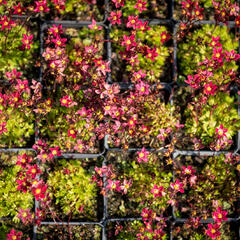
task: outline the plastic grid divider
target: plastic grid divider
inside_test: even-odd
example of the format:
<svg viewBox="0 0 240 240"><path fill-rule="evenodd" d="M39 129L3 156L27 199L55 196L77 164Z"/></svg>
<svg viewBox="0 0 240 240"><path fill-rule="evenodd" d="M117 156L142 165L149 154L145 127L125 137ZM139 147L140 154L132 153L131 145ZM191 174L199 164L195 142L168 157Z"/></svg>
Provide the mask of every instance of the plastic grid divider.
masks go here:
<svg viewBox="0 0 240 240"><path fill-rule="evenodd" d="M174 11L174 6L175 0L167 0L168 4L168 13L166 19L140 19L144 21L148 20L150 25L166 25L171 28L173 39L173 52L172 56L173 60L172 67L172 82L168 83L162 83L163 88L170 90L172 93L172 85L176 84L177 76L177 43L176 34L180 21L174 19L173 15ZM106 226L108 222L127 221L141 220L141 217L131 218L108 218L107 196L103 196L103 219L99 222L87 222L75 221L65 222L43 221L42 220L41 225L95 225L102 227L102 240L107 240L107 231ZM62 21L54 21L41 19L37 19L39 26L40 54L41 58L44 48L44 31L48 26L61 24L63 27L80 28L88 26L92 22L86 21L72 21L68 20ZM108 160L105 158L107 151L123 151L119 148L109 148L107 141L107 134L104 139L103 152L97 154L85 153L87 154L73 153L63 153L61 157L57 158L74 159L97 158L102 157L104 158L102 166L106 166ZM107 20L110 7L109 6L109 0L105 0L105 12L103 21L96 23L104 27L105 35L105 42L106 58L111 64L112 48L110 39L111 25ZM200 151L186 150L178 150L176 148L172 154L174 160L179 155L204 156L214 156L222 153L227 155L228 151L221 151L219 152L198 150ZM169 239L173 239L172 232L173 223L183 223L188 220L184 218L176 218L174 215L174 211L172 211L172 215L166 220L170 222ZM32 151L36 151L31 148L1 148L0 152L17 152L21 150ZM213 21L204 20L193 23L196 25L214 24L217 22ZM238 131L237 138L237 147L234 152L236 155L240 148L240 135ZM119 83L121 89L128 89L132 87L131 84L121 83ZM43 68L42 60L41 62L39 77L38 81L42 82ZM37 227L33 226L33 240L37 240ZM227 222L236 222L239 224L240 216L236 218L229 218ZM201 220L201 223L209 223L214 221L211 217L205 220ZM106 82L111 83L111 72L107 74ZM13 16L14 19L24 19L26 16ZM35 144L38 138L38 128L36 126ZM233 27L235 23L230 21L228 25L229 27ZM138 151L138 148L131 148L127 151ZM106 176L103 174L103 181L106 187ZM38 201L35 201L35 212L38 205ZM239 226L238 237L240 240L240 226ZM8 218L0 218L1 221L10 219ZM240 108L238 105L238 112L240 116ZM240 52L240 39L239 41L239 54ZM169 102L173 104L172 97ZM222 23L218 23L218 25L225 25ZM150 151L154 151L154 149L149 149ZM36 21L35 17L33 21ZM164 151L167 149L161 149ZM238 100L240 101L240 96Z"/></svg>

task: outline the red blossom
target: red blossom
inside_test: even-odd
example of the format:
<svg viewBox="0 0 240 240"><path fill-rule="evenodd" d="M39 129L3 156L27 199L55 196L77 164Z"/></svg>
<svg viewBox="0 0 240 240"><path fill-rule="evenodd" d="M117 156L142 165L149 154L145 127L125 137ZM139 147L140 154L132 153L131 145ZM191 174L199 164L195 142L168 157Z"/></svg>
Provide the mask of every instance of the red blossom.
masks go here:
<svg viewBox="0 0 240 240"><path fill-rule="evenodd" d="M134 8L139 10L140 13L143 11L147 10L146 6L147 2L148 1L138 0L136 6L135 4Z"/></svg>
<svg viewBox="0 0 240 240"><path fill-rule="evenodd" d="M23 39L21 40L23 43L23 48L24 48L30 49L31 47L31 45L33 42L32 43L33 35L26 36L28 35L24 34L23 35Z"/></svg>
<svg viewBox="0 0 240 240"><path fill-rule="evenodd" d="M15 14L21 16L24 10L24 9L19 2L17 6L13 6L14 10L13 14Z"/></svg>
<svg viewBox="0 0 240 240"><path fill-rule="evenodd" d="M170 185L172 189L176 192L179 192L184 193L183 185L184 187L183 183L181 183L178 179L174 182L176 183L171 183Z"/></svg>
<svg viewBox="0 0 240 240"><path fill-rule="evenodd" d="M164 188L161 186L159 187L155 184L153 188L152 187L151 192L154 196L154 198L159 197L161 197L165 195Z"/></svg>
<svg viewBox="0 0 240 240"><path fill-rule="evenodd" d="M214 95L217 89L217 85L214 85L211 81L209 84L205 84L204 87L204 93L207 95Z"/></svg>
<svg viewBox="0 0 240 240"><path fill-rule="evenodd" d="M13 229L11 229L10 233L7 234L7 240L21 240L22 238L20 237L24 234L22 232L18 232L18 233Z"/></svg>
<svg viewBox="0 0 240 240"><path fill-rule="evenodd" d="M126 46L126 50L129 51L131 48L136 46L137 44L135 41L135 35L132 35L129 37L125 35L123 37L123 41L121 43L122 46Z"/></svg>
<svg viewBox="0 0 240 240"><path fill-rule="evenodd" d="M108 19L111 23L112 25L117 24L121 24L121 19L120 19L122 15L122 12L118 10L116 12L112 11L110 14L110 18L109 16Z"/></svg>
<svg viewBox="0 0 240 240"><path fill-rule="evenodd" d="M77 132L73 129L68 129L68 137L76 138L76 134Z"/></svg>
<svg viewBox="0 0 240 240"><path fill-rule="evenodd" d="M45 199L46 195L47 185L45 183L41 182L39 182L39 183L33 186L32 191L33 195L35 196L36 200L40 200Z"/></svg>
<svg viewBox="0 0 240 240"><path fill-rule="evenodd" d="M27 165L28 164L32 162L32 156L28 156L25 152L23 155L19 155L17 156L18 160L16 163L16 165L19 165L23 168L25 168Z"/></svg>
<svg viewBox="0 0 240 240"><path fill-rule="evenodd" d="M48 12L50 10L47 6L47 1L46 0L43 0L39 1L35 1L36 6L34 10L34 12Z"/></svg>
<svg viewBox="0 0 240 240"><path fill-rule="evenodd" d="M51 153L48 155L52 158L56 156L61 156L61 152L59 147L58 146L54 148L50 148Z"/></svg>
<svg viewBox="0 0 240 240"><path fill-rule="evenodd" d="M141 161L148 162L148 155L151 154L147 151L146 151L144 147L143 147L141 151L136 153L138 154L138 158L139 159L137 159L139 163L143 162Z"/></svg>
<svg viewBox="0 0 240 240"><path fill-rule="evenodd" d="M93 18L92 20L92 24L87 26L90 27L88 28L95 30L101 30L104 28L101 26L97 26L96 22Z"/></svg>
<svg viewBox="0 0 240 240"><path fill-rule="evenodd" d="M10 30L14 23L14 21L13 21L6 16L3 16L0 21L1 26L2 25L1 30L2 32L5 28Z"/></svg>
<svg viewBox="0 0 240 240"><path fill-rule="evenodd" d="M222 123L219 128L216 128L216 133L218 134L218 138L226 137L226 134L225 134L228 130L229 129L225 129L224 130L223 125Z"/></svg>
<svg viewBox="0 0 240 240"><path fill-rule="evenodd" d="M210 239L215 239L221 235L220 230L219 232L220 225L218 224L212 225L214 224L208 224L208 230L206 230L206 234L210 237L212 238Z"/></svg>
<svg viewBox="0 0 240 240"><path fill-rule="evenodd" d="M5 122L1 123L0 124L0 135L4 134L3 133L8 131L6 127L7 123Z"/></svg>
<svg viewBox="0 0 240 240"><path fill-rule="evenodd" d="M223 211L221 207L218 207L216 212L215 213L214 211L212 216L215 222L217 222L219 224L223 221L227 221L228 218L226 217L227 215L227 211Z"/></svg>

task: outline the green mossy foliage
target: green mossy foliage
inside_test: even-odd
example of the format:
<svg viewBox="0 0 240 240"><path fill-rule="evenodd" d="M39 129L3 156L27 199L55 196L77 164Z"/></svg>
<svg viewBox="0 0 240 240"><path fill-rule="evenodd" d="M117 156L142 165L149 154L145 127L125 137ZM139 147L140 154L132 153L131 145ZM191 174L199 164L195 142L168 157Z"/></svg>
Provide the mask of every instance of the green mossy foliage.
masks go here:
<svg viewBox="0 0 240 240"><path fill-rule="evenodd" d="M224 128L229 130L226 133L229 140L236 134L240 127L240 118L239 118L236 104L234 102L234 97L229 96L227 93L220 92L215 95L211 95L207 101L202 107L200 111L195 111L194 105L198 102L198 97L195 98L193 103L189 103L188 108L184 111L187 118L185 124L185 128L187 133L200 137L204 145L207 145L213 141L213 137L216 132L216 128L219 128L222 123Z"/></svg>
<svg viewBox="0 0 240 240"><path fill-rule="evenodd" d="M56 204L59 204L64 214L68 214L72 211L73 215L77 215L80 214L79 208L84 204L84 215L87 216L95 216L96 196L96 185L91 182L91 175L85 171L81 165L81 161L77 160L72 160L68 163L66 160L62 160L58 163L60 164L54 171L49 173L49 175L47 183L49 187L48 191L49 191L51 197L54 197L56 200ZM68 169L70 173L66 174L65 169Z"/></svg>
<svg viewBox="0 0 240 240"><path fill-rule="evenodd" d="M33 206L33 198L32 194L28 193L24 193L20 191L17 190L18 183L16 182L18 173L20 172L21 168L21 167L16 165L14 166L6 166L2 169L0 171L0 217L9 217L9 216L13 217L13 221L15 222L19 222L20 221L16 216L18 215L18 211L20 208L23 209L32 208Z"/></svg>

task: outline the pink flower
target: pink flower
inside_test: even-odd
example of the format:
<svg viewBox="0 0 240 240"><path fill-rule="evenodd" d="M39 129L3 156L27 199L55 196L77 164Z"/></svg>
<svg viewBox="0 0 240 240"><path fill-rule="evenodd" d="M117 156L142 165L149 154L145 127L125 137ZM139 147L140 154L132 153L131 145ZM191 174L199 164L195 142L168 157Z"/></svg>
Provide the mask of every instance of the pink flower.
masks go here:
<svg viewBox="0 0 240 240"><path fill-rule="evenodd" d="M12 72L6 72L6 77L10 80L10 84L11 83L15 80L21 77L22 76L22 72L17 72L17 70L15 69L13 69Z"/></svg>
<svg viewBox="0 0 240 240"><path fill-rule="evenodd" d="M40 181L37 185L33 186L32 191L33 195L35 196L36 200L44 199L46 196L47 185L45 183L41 182Z"/></svg>
<svg viewBox="0 0 240 240"><path fill-rule="evenodd" d="M134 6L134 8L139 10L140 13L143 11L147 10L146 6L147 2L148 1L138 0L137 4Z"/></svg>
<svg viewBox="0 0 240 240"><path fill-rule="evenodd" d="M72 101L71 97L66 95L66 96L61 99L60 98L61 106L69 107L73 107L72 106L76 105L76 103Z"/></svg>
<svg viewBox="0 0 240 240"><path fill-rule="evenodd" d="M216 128L216 133L218 134L218 138L226 137L226 134L225 134L228 130L229 129L225 129L224 130L223 125L222 123L219 128Z"/></svg>
<svg viewBox="0 0 240 240"><path fill-rule="evenodd" d="M17 156L18 160L16 163L16 165L19 165L23 168L25 168L27 165L28 164L32 162L32 156L28 156L25 152L23 155L19 155Z"/></svg>
<svg viewBox="0 0 240 240"><path fill-rule="evenodd" d="M138 156L138 159L137 159L139 163L143 162L141 161L148 162L148 157L147 157L149 154L149 152L145 150L144 146L140 152L137 152Z"/></svg>
<svg viewBox="0 0 240 240"><path fill-rule="evenodd" d="M217 85L212 84L212 82L208 83L210 84L205 84L204 87L205 88L204 91L205 94L207 95L211 94L209 95L214 95L217 89Z"/></svg>
<svg viewBox="0 0 240 240"><path fill-rule="evenodd" d="M124 195L125 193L126 195L129 188L132 184L131 181L126 181L128 180L124 179L123 183L120 187L121 191L123 191Z"/></svg>
<svg viewBox="0 0 240 240"><path fill-rule="evenodd" d="M222 63L222 56L223 58L222 49L223 51L222 47L218 48L214 48L213 51L213 57L212 58L216 61L220 63Z"/></svg>
<svg viewBox="0 0 240 240"><path fill-rule="evenodd" d="M3 133L8 131L6 127L7 124L8 123L4 122L0 124L0 135L3 134Z"/></svg>
<svg viewBox="0 0 240 240"><path fill-rule="evenodd" d="M160 36L161 36L161 43L167 42L170 38L170 35L165 31L163 31Z"/></svg>
<svg viewBox="0 0 240 240"><path fill-rule="evenodd" d="M148 95L150 93L149 86L148 84L141 81L140 80L138 84L136 84L136 90L138 90L138 94L141 96L142 95Z"/></svg>
<svg viewBox="0 0 240 240"><path fill-rule="evenodd" d="M17 14L17 15L21 16L24 9L19 2L17 6L13 6L14 10L13 14ZM0 0L0 4L1 6L1 2Z"/></svg>
<svg viewBox="0 0 240 240"><path fill-rule="evenodd" d="M132 35L129 37L125 35L123 37L123 41L121 43L122 46L126 46L126 50L129 51L131 48L136 46L137 44L135 41L135 35Z"/></svg>
<svg viewBox="0 0 240 240"><path fill-rule="evenodd" d="M32 43L33 35L26 36L28 35L24 34L23 35L23 39L21 40L23 43L23 47L29 49L32 47L30 46L33 42Z"/></svg>
<svg viewBox="0 0 240 240"><path fill-rule="evenodd" d="M8 18L7 16L3 16L0 21L1 26L2 24L1 31L2 31L6 28L10 30L14 23L15 22L9 19Z"/></svg>
<svg viewBox="0 0 240 240"><path fill-rule="evenodd" d="M125 0L112 0L112 1L115 5L116 9L117 8L123 7L125 3L124 4Z"/></svg>
<svg viewBox="0 0 240 240"><path fill-rule="evenodd" d="M155 61L155 59L158 55L157 51L156 53L156 48L153 49L147 48L147 51L146 58L151 59L153 61Z"/></svg>
<svg viewBox="0 0 240 240"><path fill-rule="evenodd" d="M96 22L93 18L92 20L92 24L87 26L90 27L88 28L95 30L101 30L104 28L102 26L98 26L97 27Z"/></svg>
<svg viewBox="0 0 240 240"><path fill-rule="evenodd" d="M212 225L214 224L208 224L208 230L206 230L206 234L210 237L212 238L210 239L215 239L221 235L220 231L218 231L220 227L220 225L218 224Z"/></svg>
<svg viewBox="0 0 240 240"><path fill-rule="evenodd" d="M141 215L143 220L144 221L149 220L150 221L154 219L155 219L156 215L151 209L148 210L147 208L143 208Z"/></svg>
<svg viewBox="0 0 240 240"><path fill-rule="evenodd" d="M118 10L116 12L112 11L110 14L110 18L109 16L108 19L111 23L111 24L115 25L113 24L121 24L121 19L120 19L122 15L122 12Z"/></svg>
<svg viewBox="0 0 240 240"><path fill-rule="evenodd" d="M68 137L76 138L76 136L77 132L73 129L68 129Z"/></svg>
<svg viewBox="0 0 240 240"><path fill-rule="evenodd" d="M151 192L154 196L154 198L159 197L161 197L165 195L164 188L161 186L159 187L155 184L153 188L152 190L151 188Z"/></svg>
<svg viewBox="0 0 240 240"><path fill-rule="evenodd" d="M52 158L55 156L61 156L61 152L59 147L58 146L54 148L50 148L51 153L48 155Z"/></svg>
<svg viewBox="0 0 240 240"><path fill-rule="evenodd" d="M85 149L85 147L83 143L79 138L77 141L77 145L74 146L74 150L79 151L77 152L82 153Z"/></svg>
<svg viewBox="0 0 240 240"><path fill-rule="evenodd" d="M215 37L212 36L212 40L210 44L209 45L209 46L214 47L218 47L222 46L220 42L219 41L220 37L219 39L219 36L215 38Z"/></svg>
<svg viewBox="0 0 240 240"><path fill-rule="evenodd" d="M215 221L219 224L223 221L227 221L228 218L226 217L227 215L227 211L224 211L220 208L222 207L218 207L216 212L215 213L214 211L212 216Z"/></svg>
<svg viewBox="0 0 240 240"><path fill-rule="evenodd" d="M22 221L24 225L30 224L32 223L34 218L33 219L34 214L31 213L30 209L19 209L17 217Z"/></svg>
<svg viewBox="0 0 240 240"><path fill-rule="evenodd" d="M170 185L171 187L174 191L184 193L183 185L184 186L178 179L174 182L176 183L171 183Z"/></svg>
<svg viewBox="0 0 240 240"><path fill-rule="evenodd" d="M121 190L120 183L120 181L119 180L113 181L109 179L107 180L108 182L108 184L106 188L109 189L119 191Z"/></svg>
<svg viewBox="0 0 240 240"><path fill-rule="evenodd" d="M43 0L39 1L35 1L36 7L34 10L34 12L48 12L50 10L47 6L47 1L46 0Z"/></svg>
<svg viewBox="0 0 240 240"><path fill-rule="evenodd" d="M183 167L183 174L187 175L191 175L195 173L197 171L193 169L192 170L192 166L184 167L183 165L182 169Z"/></svg>
<svg viewBox="0 0 240 240"><path fill-rule="evenodd" d="M23 239L21 238L22 234L22 232L18 232L18 233L13 229L11 229L10 233L7 234L7 240L19 240Z"/></svg>
<svg viewBox="0 0 240 240"><path fill-rule="evenodd" d="M59 36L57 35L63 33L62 29L62 25L57 25L59 26L53 25L52 27L48 29L48 33L49 35L53 35L55 37Z"/></svg>
<svg viewBox="0 0 240 240"><path fill-rule="evenodd" d="M132 27L134 29L136 29L137 24L139 20L138 21L138 16L128 16L128 21L126 25L127 28L131 28Z"/></svg>

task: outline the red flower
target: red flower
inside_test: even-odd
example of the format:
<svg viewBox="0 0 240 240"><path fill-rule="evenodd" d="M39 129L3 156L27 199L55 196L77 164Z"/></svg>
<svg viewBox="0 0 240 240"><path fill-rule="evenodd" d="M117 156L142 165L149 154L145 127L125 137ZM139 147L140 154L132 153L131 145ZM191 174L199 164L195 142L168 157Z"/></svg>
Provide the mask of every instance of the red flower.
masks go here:
<svg viewBox="0 0 240 240"><path fill-rule="evenodd" d="M221 46L221 42L220 44L219 40L220 39L219 36L215 38L215 37L212 36L212 40L210 44L209 45L209 46L214 47L220 47Z"/></svg>
<svg viewBox="0 0 240 240"><path fill-rule="evenodd" d="M205 84L204 87L205 88L204 91L205 94L207 95L211 94L209 95L214 95L217 89L217 85L212 84L212 82L208 83L210 84Z"/></svg>
<svg viewBox="0 0 240 240"><path fill-rule="evenodd" d="M109 189L119 191L121 190L120 183L120 181L119 180L113 181L109 179L107 180L108 182L108 184L106 188Z"/></svg>
<svg viewBox="0 0 240 240"><path fill-rule="evenodd" d="M146 58L151 59L153 61L155 61L155 59L158 55L158 53L157 53L155 48L153 49L147 48L147 51Z"/></svg>
<svg viewBox="0 0 240 240"><path fill-rule="evenodd" d="M7 234L7 240L21 240L22 232L18 232L18 233L13 229L11 229L10 233Z"/></svg>
<svg viewBox="0 0 240 240"><path fill-rule="evenodd" d="M95 30L101 30L104 28L101 26L97 26L96 22L93 18L92 20L92 24L87 26L90 27L88 28Z"/></svg>
<svg viewBox="0 0 240 240"><path fill-rule="evenodd" d="M49 155L52 159L54 156L61 156L61 152L59 147L58 146L54 148L50 148L51 152Z"/></svg>
<svg viewBox="0 0 240 240"><path fill-rule="evenodd" d="M7 4L7 1L3 0L0 0L0 6L3 4Z"/></svg>
<svg viewBox="0 0 240 240"><path fill-rule="evenodd" d="M121 43L122 46L126 46L126 50L129 51L131 48L136 46L137 45L135 41L134 42L135 38L135 35L132 35L129 37L125 35L123 37L124 42L123 40Z"/></svg>
<svg viewBox="0 0 240 240"><path fill-rule="evenodd" d="M4 122L0 124L0 135L3 134L3 133L8 131L6 127L7 124L8 123Z"/></svg>
<svg viewBox="0 0 240 240"><path fill-rule="evenodd" d="M21 16L24 9L21 5L19 2L17 6L13 6L14 10L13 14L16 14Z"/></svg>
<svg viewBox="0 0 240 240"><path fill-rule="evenodd" d="M184 193L183 185L184 186L179 180L176 180L175 183L171 183L170 185L171 187L174 191Z"/></svg>
<svg viewBox="0 0 240 240"><path fill-rule="evenodd" d="M32 165L34 166L28 165L28 171L26 173L29 177L31 175L32 180L33 179L37 176L35 175L41 174L41 170L39 168L36 164Z"/></svg>
<svg viewBox="0 0 240 240"><path fill-rule="evenodd" d="M154 198L158 197L162 197L164 194L165 196L164 189L162 186L159 187L155 184L153 188L152 190L151 188L151 193L155 194L154 195Z"/></svg>
<svg viewBox="0 0 240 240"><path fill-rule="evenodd" d="M165 31L161 33L161 43L167 42L169 40L170 36L169 33L168 35L166 31Z"/></svg>
<svg viewBox="0 0 240 240"><path fill-rule="evenodd" d="M115 24L121 24L121 19L120 19L122 15L122 12L118 10L116 12L112 11L110 14L110 17L108 17L108 20L112 22L110 23L114 25Z"/></svg>
<svg viewBox="0 0 240 240"><path fill-rule="evenodd" d="M63 97L61 100L60 98L61 106L69 107L73 107L72 106L76 105L76 103L72 101L71 97L70 96L67 96Z"/></svg>
<svg viewBox="0 0 240 240"><path fill-rule="evenodd" d="M147 10L146 6L147 2L148 1L138 0L137 4L134 6L134 8L139 10L140 13L143 11Z"/></svg>
<svg viewBox="0 0 240 240"><path fill-rule="evenodd" d="M62 38L58 35L57 34L56 38L52 39L52 42L55 43L55 47L57 48L58 47L65 47L66 46L65 42L66 44L67 40L66 38Z"/></svg>
<svg viewBox="0 0 240 240"><path fill-rule="evenodd" d="M223 221L227 221L228 218L226 217L227 215L227 211L224 211L220 208L222 207L218 207L216 212L215 213L214 211L212 216L214 220L218 223L221 223Z"/></svg>
<svg viewBox="0 0 240 240"><path fill-rule="evenodd" d="M23 43L23 47L29 49L32 47L30 46L32 43L33 35L28 36L25 34L23 34L23 39L21 40Z"/></svg>
<svg viewBox="0 0 240 240"><path fill-rule="evenodd" d="M45 194L47 189L47 185L42 182L40 182L32 188L32 192L36 199L37 200L43 199L47 196Z"/></svg>
<svg viewBox="0 0 240 240"><path fill-rule="evenodd" d="M125 0L112 0L112 1L115 5L116 8L123 7L124 5Z"/></svg>
<svg viewBox="0 0 240 240"><path fill-rule="evenodd" d="M147 157L149 154L149 152L145 150L144 146L140 152L137 152L138 156L138 159L137 159L140 164L141 161L148 162L148 157Z"/></svg>
<svg viewBox="0 0 240 240"><path fill-rule="evenodd" d="M50 10L47 6L47 1L46 0L43 0L39 1L35 1L36 7L34 10L34 12L48 12Z"/></svg>
<svg viewBox="0 0 240 240"><path fill-rule="evenodd" d="M48 29L48 33L49 35L53 34L54 37L57 37L57 35L63 33L62 29L62 25L57 25L59 26L53 25L52 27Z"/></svg>
<svg viewBox="0 0 240 240"><path fill-rule="evenodd" d="M28 156L25 152L23 155L19 155L17 156L18 160L16 163L16 165L20 165L23 169L24 168L28 165L27 164L31 163L32 159L32 156Z"/></svg>
<svg viewBox="0 0 240 240"><path fill-rule="evenodd" d="M183 167L183 174L187 175L191 175L195 173L197 171L193 169L192 170L192 166L184 167L183 165L182 169Z"/></svg>
<svg viewBox="0 0 240 240"><path fill-rule="evenodd" d="M217 230L221 227L220 226L219 224L212 225L214 224L208 224L208 230L206 230L206 234L210 237L212 238L210 239L215 239L221 235L220 231Z"/></svg>
<svg viewBox="0 0 240 240"><path fill-rule="evenodd" d="M72 138L76 138L76 134L77 132L73 129L68 129L68 137L71 136Z"/></svg>
<svg viewBox="0 0 240 240"><path fill-rule="evenodd" d="M138 18L138 16L128 16L128 21L126 25L127 28L131 28L132 27L134 29L136 29L136 27L139 21Z"/></svg>
<svg viewBox="0 0 240 240"><path fill-rule="evenodd" d="M11 29L11 28L14 23L15 22L9 19L8 18L7 16L3 16L1 19L0 24L2 25L1 30L2 32L5 28L10 29Z"/></svg>
<svg viewBox="0 0 240 240"><path fill-rule="evenodd" d="M219 128L216 128L216 133L218 134L218 138L221 138L226 136L226 134L225 134L228 130L229 129L225 129L224 130L223 125L222 123Z"/></svg>
<svg viewBox="0 0 240 240"><path fill-rule="evenodd" d="M22 221L24 225L31 224L33 221L33 215L30 210L31 209L19 209L17 217Z"/></svg>

